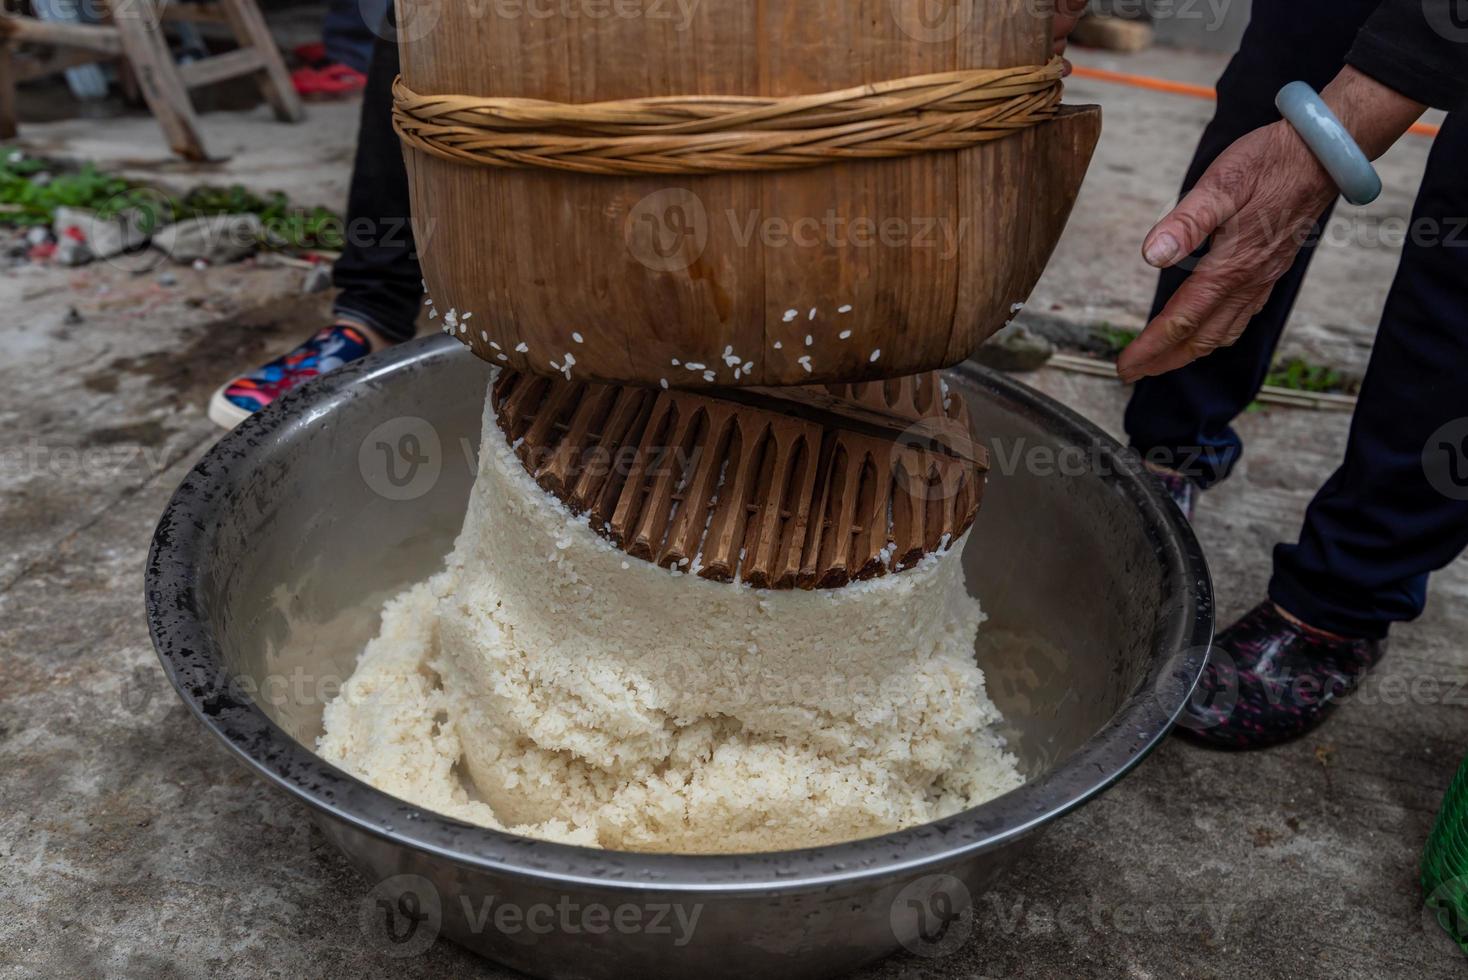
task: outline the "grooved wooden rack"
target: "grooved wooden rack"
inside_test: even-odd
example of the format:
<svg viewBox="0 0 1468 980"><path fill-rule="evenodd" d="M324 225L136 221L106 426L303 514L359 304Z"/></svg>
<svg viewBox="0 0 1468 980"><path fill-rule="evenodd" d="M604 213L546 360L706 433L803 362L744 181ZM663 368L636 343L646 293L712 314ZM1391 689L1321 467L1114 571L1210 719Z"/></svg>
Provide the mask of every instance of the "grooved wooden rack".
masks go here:
<svg viewBox="0 0 1468 980"><path fill-rule="evenodd" d="M815 387L828 407L813 418L798 399L772 403L768 409L685 392L571 381L504 370L490 393L498 423L532 478L630 556L718 581L740 580L760 588L830 588L911 567L926 555L943 550L972 525L982 497L988 455L974 443L966 408L957 394L947 393L937 372L880 382ZM838 422L841 403L852 406L854 420L880 416L903 424L882 428L858 420L848 427Z"/></svg>

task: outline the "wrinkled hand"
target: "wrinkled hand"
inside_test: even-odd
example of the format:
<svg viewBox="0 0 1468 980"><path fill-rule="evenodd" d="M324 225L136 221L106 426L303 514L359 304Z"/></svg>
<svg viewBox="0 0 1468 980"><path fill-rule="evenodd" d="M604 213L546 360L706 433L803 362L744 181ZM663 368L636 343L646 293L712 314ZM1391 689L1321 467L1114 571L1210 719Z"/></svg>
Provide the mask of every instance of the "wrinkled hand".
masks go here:
<svg viewBox="0 0 1468 980"><path fill-rule="evenodd" d="M1089 0L1056 0L1054 17L1052 22L1053 54L1059 56L1064 54L1067 46L1068 38L1087 7Z"/></svg>
<svg viewBox="0 0 1468 980"><path fill-rule="evenodd" d="M1142 251L1147 263L1165 269L1185 259L1212 237L1210 250L1156 318L1122 353L1116 368L1126 382L1176 369L1238 339L1250 319L1266 304L1275 283L1287 272L1315 223L1338 192L1329 177L1288 123L1281 122L1263 127L1237 141L1221 155L1186 196L1147 234Z"/></svg>

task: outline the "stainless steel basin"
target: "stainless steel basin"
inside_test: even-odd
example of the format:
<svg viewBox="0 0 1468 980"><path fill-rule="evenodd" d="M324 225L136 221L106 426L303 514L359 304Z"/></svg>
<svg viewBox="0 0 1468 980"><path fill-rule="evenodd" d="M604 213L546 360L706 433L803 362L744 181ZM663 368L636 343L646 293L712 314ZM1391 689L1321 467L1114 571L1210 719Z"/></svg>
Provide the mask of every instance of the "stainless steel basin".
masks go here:
<svg viewBox="0 0 1468 980"><path fill-rule="evenodd" d="M812 977L836 975L902 947L930 955L959 942L974 923L966 902L980 898L1033 834L1111 786L1164 737L1196 681L1211 637L1212 595L1206 566L1188 526L1132 459L1094 426L1020 383L965 364L949 374L991 442L991 486L964 557L969 583L992 618L982 631L979 655L1029 781L1020 789L949 819L882 837L819 849L740 856L647 855L599 851L524 839L456 822L391 797L322 762L312 751L323 709L376 627L380 601L436 569L459 528L472 476L488 368L449 338L434 336L367 359L317 381L246 422L215 446L179 487L157 528L147 570L147 608L152 637L169 679L203 725L253 771L302 802L327 835L370 880L361 921L391 952L410 953L443 936L532 975L547 977Z"/></svg>

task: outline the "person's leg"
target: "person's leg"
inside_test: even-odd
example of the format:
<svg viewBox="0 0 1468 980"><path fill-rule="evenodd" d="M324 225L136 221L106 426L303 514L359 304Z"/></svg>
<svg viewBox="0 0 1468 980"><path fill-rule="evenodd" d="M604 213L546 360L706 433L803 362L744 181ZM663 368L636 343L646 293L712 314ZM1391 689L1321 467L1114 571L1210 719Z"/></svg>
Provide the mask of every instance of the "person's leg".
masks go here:
<svg viewBox="0 0 1468 980"><path fill-rule="evenodd" d="M1278 342L1313 255L1314 237L1303 244L1296 262L1275 287L1267 304L1251 321L1239 341L1181 369L1137 382L1126 412L1125 425L1131 445L1151 463L1182 474L1204 488L1226 477L1242 451L1242 443L1231 424L1256 396L1266 376ZM1243 43L1218 83L1218 110L1203 136L1183 184L1184 195L1223 151L1243 135L1279 119L1273 101L1280 87L1300 78L1320 90L1339 70L1360 25L1376 5L1375 0L1298 0L1288 3L1256 4ZM1181 265L1162 272L1149 318L1157 316L1207 249Z"/></svg>
<svg viewBox="0 0 1468 980"><path fill-rule="evenodd" d="M333 280L339 292L334 305L332 324L320 330L292 351L222 385L211 397L208 408L210 418L223 427L231 427L301 383L383 347L412 338L423 297L422 278L412 232L407 178L399 142L391 124L391 82L398 72L399 58L390 15L384 35L375 46L361 113L358 142L350 188L342 254L334 265Z"/></svg>
<svg viewBox="0 0 1468 980"><path fill-rule="evenodd" d="M1207 667L1181 724L1191 738L1226 748L1261 748L1304 734L1319 724L1382 658L1390 623L1414 618L1423 608L1428 573L1452 561L1468 544L1468 384L1468 199L1468 186L1460 178L1468 159L1468 111L1449 115L1430 157L1398 272L1390 292L1352 424L1344 462L1310 504L1298 544L1277 546L1268 600L1217 635Z"/></svg>
<svg viewBox="0 0 1468 980"><path fill-rule="evenodd" d="M391 124L392 82L399 72L399 55L390 12L384 38L375 46L362 105L358 139L348 200L343 250L333 269L333 284L340 290L334 306L336 317L363 324L389 344L411 339L423 296L422 278L411 225L408 181L399 140Z"/></svg>
<svg viewBox="0 0 1468 980"><path fill-rule="evenodd" d="M367 73L374 54L374 47L387 11L387 0L330 0L323 22L322 40L328 62L343 64L361 73Z"/></svg>
<svg viewBox="0 0 1468 980"><path fill-rule="evenodd" d="M1461 176L1468 165L1468 110L1450 114L1431 152L1398 272L1389 295L1353 420L1344 461L1310 504L1298 544L1277 546L1270 596L1278 605L1316 628L1352 637L1384 637L1391 623L1415 618L1424 606L1428 574L1450 562L1468 546L1468 481L1460 472L1468 427L1468 233L1468 184Z"/></svg>

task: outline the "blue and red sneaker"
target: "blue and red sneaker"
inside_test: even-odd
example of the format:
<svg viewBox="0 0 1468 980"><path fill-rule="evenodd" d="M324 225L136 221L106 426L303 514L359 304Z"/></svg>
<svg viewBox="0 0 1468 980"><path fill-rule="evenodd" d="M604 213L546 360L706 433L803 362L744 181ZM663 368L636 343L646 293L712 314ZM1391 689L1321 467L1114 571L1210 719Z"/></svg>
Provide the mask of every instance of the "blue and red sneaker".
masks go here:
<svg viewBox="0 0 1468 980"><path fill-rule="evenodd" d="M269 362L250 374L232 380L215 391L210 400L208 413L211 420L224 428L232 428L251 414L303 383L371 353L371 343L363 330L351 324L337 323L320 331L309 340L286 354Z"/></svg>
<svg viewBox="0 0 1468 980"><path fill-rule="evenodd" d="M1191 523L1201 491L1198 484L1180 473L1146 462L1145 467L1154 477L1161 487L1179 508L1186 520Z"/></svg>

